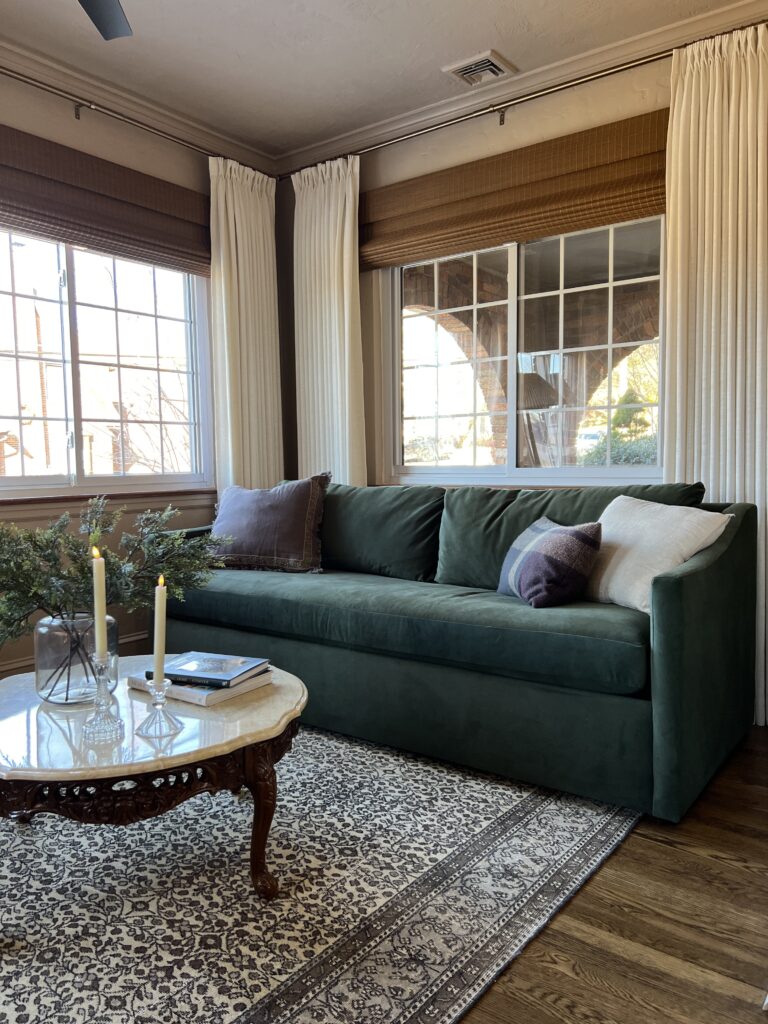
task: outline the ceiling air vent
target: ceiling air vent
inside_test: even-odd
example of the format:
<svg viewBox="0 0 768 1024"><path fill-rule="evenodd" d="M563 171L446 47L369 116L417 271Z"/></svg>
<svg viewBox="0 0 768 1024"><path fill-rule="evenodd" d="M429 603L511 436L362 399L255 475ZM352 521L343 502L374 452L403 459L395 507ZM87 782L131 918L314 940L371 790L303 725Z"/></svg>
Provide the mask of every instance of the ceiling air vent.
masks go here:
<svg viewBox="0 0 768 1024"><path fill-rule="evenodd" d="M443 67L442 71L454 77L465 85L471 87L488 84L496 80L517 74L518 69L492 49L469 58Z"/></svg>

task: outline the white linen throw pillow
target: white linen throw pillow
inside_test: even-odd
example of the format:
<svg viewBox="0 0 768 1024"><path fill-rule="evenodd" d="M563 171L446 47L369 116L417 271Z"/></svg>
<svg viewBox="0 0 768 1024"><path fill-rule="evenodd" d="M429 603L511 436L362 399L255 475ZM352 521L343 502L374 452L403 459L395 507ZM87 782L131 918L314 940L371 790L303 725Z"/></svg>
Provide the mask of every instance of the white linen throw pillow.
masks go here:
<svg viewBox="0 0 768 1024"><path fill-rule="evenodd" d="M620 495L608 505L599 518L602 528L602 543L587 588L587 599L604 603L612 603L650 613L651 582L653 578L681 564L714 542L722 533L732 516L696 508L666 505Z"/></svg>

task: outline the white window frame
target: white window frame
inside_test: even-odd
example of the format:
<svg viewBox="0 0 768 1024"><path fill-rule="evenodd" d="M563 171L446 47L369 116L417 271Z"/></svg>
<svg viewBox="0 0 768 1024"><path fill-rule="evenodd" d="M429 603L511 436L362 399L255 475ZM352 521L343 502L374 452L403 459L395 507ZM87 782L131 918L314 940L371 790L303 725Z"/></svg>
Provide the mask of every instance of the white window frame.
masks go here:
<svg viewBox="0 0 768 1024"><path fill-rule="evenodd" d="M173 474L148 473L119 475L84 475L82 457L82 419L80 410L79 367L76 309L69 286L74 270L74 247L64 244L67 281L67 312L69 317L70 359L64 364L67 383L67 404L71 426L72 474L0 478L0 500L48 497L89 496L95 494L130 494L154 491L168 493L209 489L215 486L215 470L212 362L210 343L210 288L208 279L188 273L191 286L190 303L193 310L193 336L190 352L195 363L193 376L197 384L196 393L190 395L190 402L194 403L195 435L192 440L197 446L199 472ZM49 238L39 236L42 241L55 242Z"/></svg>
<svg viewBox="0 0 768 1024"><path fill-rule="evenodd" d="M400 462L402 420L402 351L401 272L405 267L422 265L431 261L420 260L382 271L382 288L387 292L382 326L383 414L382 428L387 446L384 464L384 484L443 484L513 485L517 487L623 485L663 482L662 410L664 406L663 368L665 355L664 335L665 217L660 215L661 244L660 249L659 369L658 442L659 461L657 465L611 465L603 467L576 466L517 468L509 463L517 457L517 388L516 384L518 345L518 244L514 243L454 254L445 259L456 259L508 247L509 257L508 343L509 347L507 388L508 402L508 466L407 466ZM658 219L647 217L605 226L623 226ZM598 227L548 237L571 237L592 232ZM611 253L610 282L614 278Z"/></svg>

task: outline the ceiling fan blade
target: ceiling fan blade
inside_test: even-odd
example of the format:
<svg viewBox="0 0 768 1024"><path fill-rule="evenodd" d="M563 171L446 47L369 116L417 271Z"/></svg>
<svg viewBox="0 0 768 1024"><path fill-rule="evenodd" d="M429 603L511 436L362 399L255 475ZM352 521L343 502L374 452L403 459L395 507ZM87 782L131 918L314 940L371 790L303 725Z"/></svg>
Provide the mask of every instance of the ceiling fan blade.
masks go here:
<svg viewBox="0 0 768 1024"><path fill-rule="evenodd" d="M110 40L116 38L132 36L132 30L121 5L120 0L79 0L80 4L105 40Z"/></svg>

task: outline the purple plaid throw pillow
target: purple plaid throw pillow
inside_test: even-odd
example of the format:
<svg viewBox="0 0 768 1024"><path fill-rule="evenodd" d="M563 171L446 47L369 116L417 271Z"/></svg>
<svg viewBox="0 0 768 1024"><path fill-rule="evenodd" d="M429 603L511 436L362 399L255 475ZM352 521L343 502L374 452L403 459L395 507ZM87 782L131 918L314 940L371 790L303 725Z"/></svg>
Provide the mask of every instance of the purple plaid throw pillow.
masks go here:
<svg viewBox="0 0 768 1024"><path fill-rule="evenodd" d="M583 594L599 551L601 538L601 524L596 522L570 526L561 526L543 516L520 534L509 549L502 568L498 589L499 593L521 598L534 607L544 607L560 605L576 600Z"/></svg>

